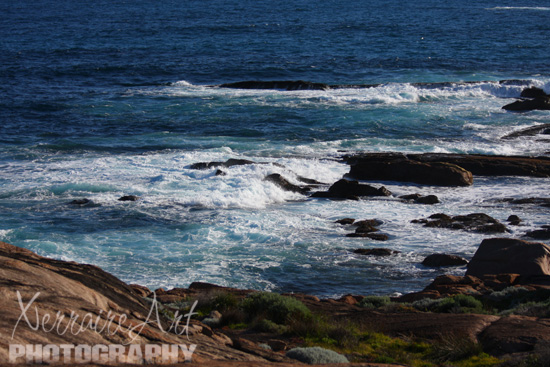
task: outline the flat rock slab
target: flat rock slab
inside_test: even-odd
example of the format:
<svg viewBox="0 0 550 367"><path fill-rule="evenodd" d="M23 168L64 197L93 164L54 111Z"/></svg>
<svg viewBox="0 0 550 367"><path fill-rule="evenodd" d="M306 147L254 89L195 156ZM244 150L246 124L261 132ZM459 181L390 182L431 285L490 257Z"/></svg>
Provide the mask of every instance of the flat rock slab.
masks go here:
<svg viewBox="0 0 550 367"><path fill-rule="evenodd" d="M383 162L396 162L405 159L413 162L434 163L438 162L452 164L460 167L470 172L474 175L487 176L518 176L541 177L550 177L550 157L544 157L505 156L489 155L444 154L438 153L413 154L391 153L366 153L343 157L345 161L352 166Z"/></svg>

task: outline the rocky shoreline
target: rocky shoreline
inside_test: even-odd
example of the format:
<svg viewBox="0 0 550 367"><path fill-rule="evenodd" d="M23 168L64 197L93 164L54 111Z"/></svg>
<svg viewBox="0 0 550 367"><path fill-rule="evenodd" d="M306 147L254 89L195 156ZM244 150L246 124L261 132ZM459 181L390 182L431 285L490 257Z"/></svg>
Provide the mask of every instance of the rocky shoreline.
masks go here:
<svg viewBox="0 0 550 367"><path fill-rule="evenodd" d="M441 275L422 290L397 297L347 294L338 299L324 299L304 294L277 294L223 287L206 283L193 283L187 288L151 290L139 285L128 285L97 267L44 258L31 251L0 242L3 317L0 321L0 335L10 336L0 339L0 361L8 361L8 345L69 344L106 345L132 343L143 349L152 344L196 345L191 358L183 351L178 354L179 362L192 359L193 364L238 366L297 365L312 353L333 362L344 358L359 366L382 366L386 363L405 365L420 358L426 366L465 364L473 366L521 366L521 361L529 359L542 366L550 359L550 246L524 239L549 240L549 225L528 233L521 239L493 237L510 232L508 226L520 225L521 217L509 216L507 225L482 213L456 216L439 213L412 221L420 226L460 231L472 231L493 236L482 241L471 261L451 254L434 254L425 258L422 264L427 267L468 266L465 276ZM401 182L439 186L473 186L477 175L550 177L550 159L546 157L517 157L441 154L367 153L344 156L342 160L350 165L350 172L334 184L324 183L298 176L295 184L276 172L264 178L285 190L315 198L337 200L357 200L374 196L394 196L383 186L374 186L354 180L382 182ZM383 220L343 218L336 222L352 231L347 237L362 237L384 242L389 236L379 231ZM225 162L201 162L189 167L195 169L216 169L217 176L234 166L268 163L231 159ZM58 315L77 315L94 319L78 334L61 333L72 320ZM398 197L402 201L431 206L440 201L433 195L410 194ZM392 256L399 252L388 248L363 248L353 251L359 256ZM549 198L504 199L507 205L533 205L548 206ZM162 363L160 358L149 360L128 353L116 363ZM112 333L97 332L97 326L116 322L119 327ZM21 321L25 303L34 307L29 320ZM82 199L69 205L92 205L88 199ZM153 307L159 313L154 322L149 322ZM137 201L140 197L124 196L118 200ZM174 321L180 322L180 333L173 329ZM137 326L141 326L136 336L129 333ZM54 314L58 326L50 326ZM316 364L323 359L313 359L307 363Z"/></svg>
<svg viewBox="0 0 550 367"><path fill-rule="evenodd" d="M8 344L117 344L128 342L141 345L193 343L196 347L191 360L197 365L211 365L211 360L231 366L281 365L292 366L298 363L288 352L303 346L311 347L317 339L308 337L310 331L320 326L301 320L304 324L296 325L297 319L276 318L269 315L271 303L263 305L255 319L246 318L255 310L245 305L248 299L265 297L265 292L228 288L206 283L193 283L187 288L149 290L144 286L126 284L97 267L41 257L31 251L0 242L3 317L0 321L0 334L6 336L0 342L0 360L7 361ZM347 295L337 299L324 299L304 294L286 294L272 298L273 305L283 299L295 299L307 313L321 319L330 318L329 324L340 327L327 333L335 342L334 348L343 353L347 348L338 348L345 338L353 336L341 324L349 328L360 327L372 336L420 341L428 347L452 340L479 346L486 359L491 358L493 365L515 365L526 358L547 358L550 344L550 313L547 308L532 310L532 314L519 312L498 312L498 305L515 300L549 299L550 295L550 247L545 244L511 239L496 238L483 241L463 277L446 275L438 277L422 291L391 299L362 295ZM59 311L66 314L71 312L84 318L87 313L100 325L112 319L124 326L112 333L98 332L89 325L78 335L59 333L59 325L66 327L68 319L61 319L56 332L49 327L50 316ZM189 304L196 301L191 309L196 314L186 320L185 334L167 330L178 312L189 312ZM359 366L383 366L352 350L345 356ZM151 322L149 307L157 301L161 316ZM21 324L22 304L36 309L28 313L29 321ZM126 330L140 324L144 324L133 340ZM474 307L466 303L459 297L467 297L468 302L477 302ZM35 331L30 327L41 323L45 326ZM133 360L121 362L143 363L141 359ZM323 348L328 345L318 339ZM265 320L268 316L276 321Z"/></svg>

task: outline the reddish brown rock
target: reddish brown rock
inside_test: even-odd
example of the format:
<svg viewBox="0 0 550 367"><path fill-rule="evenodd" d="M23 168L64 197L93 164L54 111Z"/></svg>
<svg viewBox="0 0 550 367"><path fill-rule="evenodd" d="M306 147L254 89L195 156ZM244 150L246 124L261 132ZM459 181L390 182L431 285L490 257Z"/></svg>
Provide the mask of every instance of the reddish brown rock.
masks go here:
<svg viewBox="0 0 550 367"><path fill-rule="evenodd" d="M550 247L545 244L507 238L484 239L469 264L466 274L480 277L487 274L516 273L525 276L550 275Z"/></svg>
<svg viewBox="0 0 550 367"><path fill-rule="evenodd" d="M550 342L550 319L539 319L531 317L519 316L510 316L501 318L487 327L481 334L479 339L485 351L493 355L500 356L506 354L533 351L537 345Z"/></svg>

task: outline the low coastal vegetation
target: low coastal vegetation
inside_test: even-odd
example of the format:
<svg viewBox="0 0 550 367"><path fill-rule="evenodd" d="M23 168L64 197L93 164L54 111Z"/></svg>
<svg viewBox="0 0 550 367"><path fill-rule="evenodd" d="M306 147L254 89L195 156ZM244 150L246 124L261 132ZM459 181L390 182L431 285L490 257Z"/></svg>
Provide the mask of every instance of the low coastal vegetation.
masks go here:
<svg viewBox="0 0 550 367"><path fill-rule="evenodd" d="M336 318L329 314L310 311L306 305L296 298L268 292L254 292L245 297L239 298L230 293L219 291L200 298L196 316L222 332L246 334L268 334L272 338L292 340L289 345L293 347L286 355L307 363L317 363L321 360L336 362L346 359L352 362L397 363L418 367L445 366L471 367L512 366L530 367L543 366L537 356L512 364L484 353L481 345L470 338L442 334L438 340L404 336L397 337L378 332L370 326L352 319ZM504 315L516 314L546 317L550 314L550 291L530 291L521 287L510 287L483 297L461 294L439 299L424 299L409 303L396 302L386 296L366 296L357 305L367 310L396 313L403 312L462 313ZM189 311L190 301L177 304L166 305L170 308L184 306L180 311ZM218 312L219 319L212 323L212 314Z"/></svg>

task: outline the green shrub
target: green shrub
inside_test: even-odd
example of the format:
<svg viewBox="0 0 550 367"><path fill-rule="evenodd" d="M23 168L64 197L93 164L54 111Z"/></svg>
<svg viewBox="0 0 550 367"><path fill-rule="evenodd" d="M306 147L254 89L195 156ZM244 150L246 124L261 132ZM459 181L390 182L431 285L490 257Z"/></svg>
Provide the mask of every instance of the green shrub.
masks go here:
<svg viewBox="0 0 550 367"><path fill-rule="evenodd" d="M420 311L432 311L434 310L442 303L443 299L435 299L425 298L412 302L412 307Z"/></svg>
<svg viewBox="0 0 550 367"><path fill-rule="evenodd" d="M359 302L359 306L362 307L366 308L375 309L391 303L390 297L386 296L366 296Z"/></svg>
<svg viewBox="0 0 550 367"><path fill-rule="evenodd" d="M241 304L242 309L248 314L250 318L260 317L264 317L278 324L286 324L292 319L307 319L311 317L311 311L301 302L294 298L282 296L276 293L266 292L260 292L256 293L253 293L243 300Z"/></svg>
<svg viewBox="0 0 550 367"><path fill-rule="evenodd" d="M459 294L445 299L435 307L436 312L453 313L469 313L482 312L483 306L481 302L472 296Z"/></svg>
<svg viewBox="0 0 550 367"><path fill-rule="evenodd" d="M295 359L301 362L311 364L319 364L342 363L349 363L348 359L344 356L333 351L319 347L312 347L302 348L298 347L290 350L285 355L290 358Z"/></svg>
<svg viewBox="0 0 550 367"><path fill-rule="evenodd" d="M266 319L262 319L253 325L254 329L258 331L267 332L277 334L283 334L287 332L288 328L287 326L277 324L274 322L270 320Z"/></svg>

